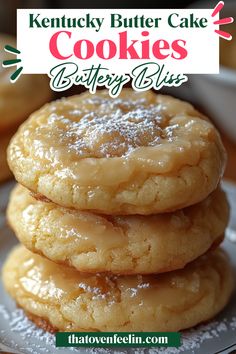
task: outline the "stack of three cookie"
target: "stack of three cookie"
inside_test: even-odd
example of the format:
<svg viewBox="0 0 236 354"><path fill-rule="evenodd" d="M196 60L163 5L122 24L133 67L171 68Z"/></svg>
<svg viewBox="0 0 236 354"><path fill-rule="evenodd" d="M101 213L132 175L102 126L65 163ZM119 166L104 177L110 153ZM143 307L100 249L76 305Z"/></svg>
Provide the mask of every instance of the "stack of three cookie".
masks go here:
<svg viewBox="0 0 236 354"><path fill-rule="evenodd" d="M10 166L17 180L26 187L18 185L12 193L8 209L8 221L19 239L26 247L19 246L11 253L4 267L3 278L5 286L15 300L38 325L48 330L77 331L176 331L193 326L212 317L222 309L228 301L233 287L232 273L227 257L223 251L216 248L222 240L229 216L229 209L225 194L218 185L224 169L225 153L218 133L209 121L189 104L167 96L157 95L151 92L137 93L125 88L118 99L112 99L104 90L93 96L87 93L51 103L35 113L21 127L11 142L8 155Z"/></svg>

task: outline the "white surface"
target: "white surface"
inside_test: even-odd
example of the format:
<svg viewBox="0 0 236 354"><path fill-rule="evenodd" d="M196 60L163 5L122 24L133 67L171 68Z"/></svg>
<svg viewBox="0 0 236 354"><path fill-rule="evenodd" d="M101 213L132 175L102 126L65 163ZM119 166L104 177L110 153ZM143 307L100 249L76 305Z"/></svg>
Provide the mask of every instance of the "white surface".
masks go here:
<svg viewBox="0 0 236 354"><path fill-rule="evenodd" d="M36 353L34 354L47 353L54 354L58 353L65 354L72 351L78 354L87 353L99 353L103 354L107 353L158 354L156 353L173 354L181 353L188 354L192 353L195 354L229 353L236 349L236 291L235 291L230 303L223 312L212 321L206 324L190 330L183 332L182 345L179 349L172 348L166 349L162 348L150 349L145 348L135 349L117 349L113 351L109 349L82 349L65 348L56 349L54 345L55 336L39 329L26 318L22 310L16 308L15 304L5 292L0 280L0 351L8 351L12 353L28 354ZM0 268L13 245L17 243L16 238L6 225L4 216L8 198L9 192L13 185L11 182L0 187ZM227 240L223 243L230 256L236 273L236 187L229 183L225 182L222 187L227 191L232 209L230 227L227 231L227 237L232 239L234 242Z"/></svg>

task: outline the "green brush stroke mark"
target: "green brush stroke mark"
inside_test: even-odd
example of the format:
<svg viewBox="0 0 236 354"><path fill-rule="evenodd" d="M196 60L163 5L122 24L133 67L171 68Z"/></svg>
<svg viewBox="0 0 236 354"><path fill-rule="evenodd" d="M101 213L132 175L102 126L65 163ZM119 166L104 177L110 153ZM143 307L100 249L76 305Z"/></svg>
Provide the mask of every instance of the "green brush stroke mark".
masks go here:
<svg viewBox="0 0 236 354"><path fill-rule="evenodd" d="M22 61L20 60L22 59L13 59L11 60L7 60L3 61L3 66L5 67L14 65Z"/></svg>
<svg viewBox="0 0 236 354"><path fill-rule="evenodd" d="M7 45L4 47L4 51L5 50L12 53L16 54L20 54L21 52L17 49L9 45Z"/></svg>
<svg viewBox="0 0 236 354"><path fill-rule="evenodd" d="M12 75L11 74L10 80L13 84L19 77L23 69L23 67L18 68Z"/></svg>

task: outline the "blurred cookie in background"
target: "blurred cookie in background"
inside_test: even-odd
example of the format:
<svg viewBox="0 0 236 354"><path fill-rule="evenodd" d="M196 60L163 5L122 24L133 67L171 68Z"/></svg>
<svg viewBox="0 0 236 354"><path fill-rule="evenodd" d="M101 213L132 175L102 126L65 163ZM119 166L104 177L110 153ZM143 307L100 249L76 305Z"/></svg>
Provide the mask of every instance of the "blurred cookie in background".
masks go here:
<svg viewBox="0 0 236 354"><path fill-rule="evenodd" d="M230 41L222 40L220 40L220 64L224 66L235 70L236 68L236 41L234 40ZM228 26L227 27L227 31L232 35L235 40L236 37L236 26L234 23Z"/></svg>
<svg viewBox="0 0 236 354"><path fill-rule="evenodd" d="M14 127L19 124L28 117L28 115L48 101L50 101L52 97L52 92L49 86L49 80L46 75L22 75L13 85L10 81L10 77L14 71L16 67L3 68L1 65L0 74L0 133L10 127ZM16 48L16 41L14 37L0 33L0 58L1 62L8 59L14 59L14 57L9 53L4 52L4 46L8 44Z"/></svg>
<svg viewBox="0 0 236 354"><path fill-rule="evenodd" d="M45 103L51 100L53 95L49 85L49 80L46 75L22 75L14 84L10 82L10 77L16 68L16 66L7 68L3 68L0 64L0 164L1 168L0 175L0 182L10 177L10 171L8 168L6 160L6 149L11 137L14 133L21 122L25 120L32 112L39 108ZM14 59L13 55L4 51L4 46L7 44L16 47L16 41L15 37L5 34L0 34L0 55L1 65L4 60Z"/></svg>
<svg viewBox="0 0 236 354"><path fill-rule="evenodd" d="M13 134L14 134L14 131L10 131L3 135L2 133L0 136L0 183L10 178L12 175L7 163L6 154L7 147Z"/></svg>

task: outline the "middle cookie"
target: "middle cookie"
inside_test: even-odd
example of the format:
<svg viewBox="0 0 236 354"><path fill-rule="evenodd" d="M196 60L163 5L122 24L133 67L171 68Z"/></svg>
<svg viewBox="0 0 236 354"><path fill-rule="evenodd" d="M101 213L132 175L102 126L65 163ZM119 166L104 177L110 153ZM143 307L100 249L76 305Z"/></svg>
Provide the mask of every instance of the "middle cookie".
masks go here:
<svg viewBox="0 0 236 354"><path fill-rule="evenodd" d="M229 208L225 194L220 188L213 192L208 198L196 205L175 212L148 216L135 215L131 216L103 216L86 212L63 208L57 205L36 200L32 197L27 189L19 185L12 191L7 213L9 222L21 242L32 251L40 254L55 262L63 263L85 272L109 272L121 274L141 274L166 272L182 268L187 264L221 242L229 218Z"/></svg>

